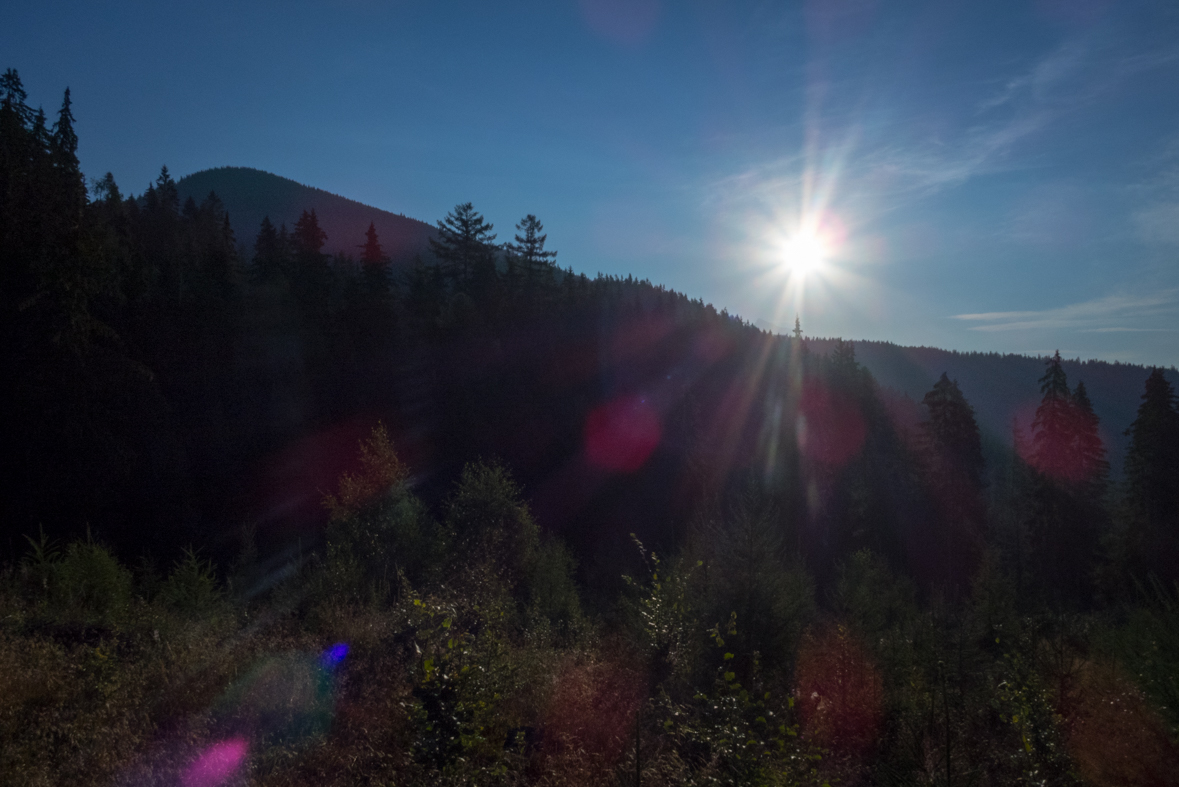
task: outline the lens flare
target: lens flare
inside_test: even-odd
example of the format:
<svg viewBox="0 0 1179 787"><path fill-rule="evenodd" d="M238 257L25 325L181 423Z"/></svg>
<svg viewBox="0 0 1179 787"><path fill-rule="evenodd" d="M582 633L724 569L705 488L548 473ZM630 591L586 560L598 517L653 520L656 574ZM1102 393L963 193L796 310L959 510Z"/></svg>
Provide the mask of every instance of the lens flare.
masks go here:
<svg viewBox="0 0 1179 787"><path fill-rule="evenodd" d="M328 670L333 669L340 664L347 655L349 651L349 646L345 643L337 643L322 653L320 657L320 665Z"/></svg>
<svg viewBox="0 0 1179 787"><path fill-rule="evenodd" d="M661 426L657 412L645 397L631 395L616 398L594 409L587 417L584 429L586 456L592 464L602 469L617 472L634 472L640 469L659 445L661 438Z"/></svg>
<svg viewBox="0 0 1179 787"><path fill-rule="evenodd" d="M182 787L218 787L224 784L238 771L248 752L248 743L243 739L237 738L220 742L212 746L197 759L182 778Z"/></svg>

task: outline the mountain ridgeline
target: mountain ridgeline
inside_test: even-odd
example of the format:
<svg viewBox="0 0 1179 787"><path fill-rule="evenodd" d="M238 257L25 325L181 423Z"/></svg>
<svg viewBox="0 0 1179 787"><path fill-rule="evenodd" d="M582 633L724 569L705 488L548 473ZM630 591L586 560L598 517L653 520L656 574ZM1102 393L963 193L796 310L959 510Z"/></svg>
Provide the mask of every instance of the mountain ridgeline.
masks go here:
<svg viewBox="0 0 1179 787"><path fill-rule="evenodd" d="M359 257L366 229L372 224L380 237L383 250L394 266L407 266L416 254L425 252L434 233L433 227L423 222L376 208L260 170L241 167L219 167L187 175L175 183L181 205L191 198L199 204L212 192L218 196L231 220L239 241L252 250L261 221L267 216L276 228L284 225L292 230L304 211L315 211L319 225L327 235L322 252Z"/></svg>
<svg viewBox="0 0 1179 787"><path fill-rule="evenodd" d="M394 269L406 272L417 254L432 260L429 239L437 237L435 228L423 222L372 207L256 169L224 166L181 177L176 183L179 199L199 202L214 192L232 220L239 242L252 250L262 219L267 216L275 227L294 227L304 211L315 211L319 225L327 233L322 252L356 257L360 252L365 229L372 223ZM1042 359L1022 355L950 351L931 347L907 347L886 342L857 340L857 357L882 387L911 398L914 412L919 410L916 404L942 373L957 381L973 407L989 447L1011 446L1014 426L1029 430L1040 395L1036 382ZM1136 416L1141 385L1151 370L1141 365L1065 359L1064 368L1069 377L1086 383L1102 426L1101 435L1108 448L1113 474L1119 476L1129 439L1124 429ZM833 349L836 338L811 338L807 340L812 351L825 355ZM1165 372L1172 385L1179 385L1179 373L1172 369Z"/></svg>
<svg viewBox="0 0 1179 787"><path fill-rule="evenodd" d="M855 346L858 360L870 371L881 386L910 397L913 409L942 373L957 382L973 407L984 436L992 446L1009 448L1013 441L1013 426L1029 432L1042 394L1037 381L1043 366L1043 359L1013 354L958 352L929 347L912 347L877 341L856 341ZM1125 429L1136 417L1143 385L1151 369L1139 365L1093 360L1085 361L1064 359L1063 368L1070 380L1084 382L1101 425L1100 434L1108 449L1110 463L1115 476L1120 474L1129 439ZM808 343L813 352L828 353L835 345L836 339L809 338ZM1171 385L1179 385L1179 372L1172 368L1163 371Z"/></svg>

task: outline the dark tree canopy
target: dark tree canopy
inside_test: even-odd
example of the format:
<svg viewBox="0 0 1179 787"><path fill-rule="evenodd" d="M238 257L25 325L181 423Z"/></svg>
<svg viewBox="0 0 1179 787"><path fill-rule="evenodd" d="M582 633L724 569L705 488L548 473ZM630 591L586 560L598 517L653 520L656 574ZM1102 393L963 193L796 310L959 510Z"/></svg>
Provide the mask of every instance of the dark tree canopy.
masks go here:
<svg viewBox="0 0 1179 787"><path fill-rule="evenodd" d="M975 419L973 409L965 399L956 381L950 381L944 372L931 391L923 397L922 404L928 409L929 419L924 425L925 431L942 473L959 477L963 483L977 489L982 480L983 462L980 432Z"/></svg>
<svg viewBox="0 0 1179 787"><path fill-rule="evenodd" d="M1075 412L1074 443L1073 449L1076 468L1073 473L1080 483L1087 485L1091 495L1100 495L1103 491L1109 475L1109 464L1106 458L1106 450L1099 432L1099 420L1094 411L1083 381L1079 381L1075 389L1072 398Z"/></svg>
<svg viewBox="0 0 1179 787"><path fill-rule="evenodd" d="M543 234L543 225L535 215L528 214L516 226L518 232L515 236L515 242L505 246L511 262L519 265L525 288L530 290L551 285L557 251L545 251L547 235Z"/></svg>
<svg viewBox="0 0 1179 787"><path fill-rule="evenodd" d="M1126 497L1125 504L1130 520L1128 552L1134 568L1157 575L1166 581L1179 581L1179 407L1174 390L1158 367L1148 376L1136 418L1127 431L1131 441L1125 464Z"/></svg>
<svg viewBox="0 0 1179 787"><path fill-rule="evenodd" d="M384 254L374 223L370 222L370 225L365 235L366 241L358 247L361 249L361 262L366 284L370 293L379 294L386 293L390 285L389 260L388 256Z"/></svg>
<svg viewBox="0 0 1179 787"><path fill-rule="evenodd" d="M1046 362L1046 372L1039 382L1043 397L1037 409L1032 426L1033 463L1040 472L1050 477L1063 480L1073 478L1072 450L1075 426L1074 409L1071 395L1059 351Z"/></svg>
<svg viewBox="0 0 1179 787"><path fill-rule="evenodd" d="M255 243L251 274L255 282L262 283L272 281L278 278L283 272L285 260L279 241L278 233L268 216L263 218Z"/></svg>
<svg viewBox="0 0 1179 787"><path fill-rule="evenodd" d="M491 265L494 272L494 250L492 244L497 236L491 232L493 228L468 202L456 206L444 219L437 222L438 239L430 238L430 248L438 260L443 274L457 290L467 288Z"/></svg>
<svg viewBox="0 0 1179 787"><path fill-rule="evenodd" d="M317 217L314 210L310 211L303 211L296 225L292 236L297 254L302 258L313 261L320 259L323 247L327 239L327 233L320 228Z"/></svg>

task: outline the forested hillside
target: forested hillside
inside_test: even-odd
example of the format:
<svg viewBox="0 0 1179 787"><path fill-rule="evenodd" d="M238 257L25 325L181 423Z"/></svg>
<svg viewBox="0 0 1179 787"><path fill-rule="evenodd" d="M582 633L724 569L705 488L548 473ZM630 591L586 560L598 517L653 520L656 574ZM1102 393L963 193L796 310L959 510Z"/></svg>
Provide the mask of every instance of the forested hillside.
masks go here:
<svg viewBox="0 0 1179 787"><path fill-rule="evenodd" d="M960 353L928 347L903 347L888 342L856 341L857 357L882 386L902 392L917 402L943 372L956 381L975 409L980 428L995 441L1007 445L1011 444L1013 422L1025 430L1030 428L1041 394L1036 382L1043 360L1025 356L994 353ZM1085 361L1064 359L1063 367L1070 380L1085 382L1101 425L1101 436L1108 449L1110 463L1115 475L1119 475L1129 440L1124 427L1135 419L1143 384L1151 370L1142 366L1093 360ZM827 353L834 345L835 339L808 339L813 351ZM1173 385L1179 384L1179 372L1172 368L1164 371L1165 378Z"/></svg>
<svg viewBox="0 0 1179 787"><path fill-rule="evenodd" d="M1055 357L1025 362L1032 397L1009 450L987 451L971 395L976 378L914 360L909 400L882 386L853 343L770 335L715 307L646 281L580 274L561 266L535 214L498 233L469 202L437 221L425 254L398 270L375 220L346 240L357 253L330 255L319 212L307 206L288 227L270 217L240 229L217 193L186 199L165 168L143 195L123 195L111 174L85 186L68 90L53 123L32 107L14 70L0 81L0 454L5 558L0 588L0 783L97 784L1171 784L1179 770L1179 404L1164 370L1140 370L1125 423L1104 423L1095 404L1104 379ZM1106 434L1129 429L1122 479L1111 481Z"/></svg>
<svg viewBox="0 0 1179 787"><path fill-rule="evenodd" d="M321 251L331 255L341 254L356 257L359 253L364 231L372 223L380 237L383 250L395 267L407 266L416 254L426 252L434 228L421 221L385 211L263 171L242 167L220 167L186 175L175 183L181 205L190 198L199 203L211 193L217 194L239 234L239 240L251 249L261 222L266 217L277 228L293 229L303 211L315 211L320 226L328 236Z"/></svg>

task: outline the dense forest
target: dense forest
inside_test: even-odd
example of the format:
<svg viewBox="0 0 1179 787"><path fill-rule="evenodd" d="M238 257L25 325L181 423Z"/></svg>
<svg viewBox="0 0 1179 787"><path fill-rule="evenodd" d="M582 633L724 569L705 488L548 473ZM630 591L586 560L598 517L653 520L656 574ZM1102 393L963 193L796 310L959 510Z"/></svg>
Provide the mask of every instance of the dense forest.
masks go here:
<svg viewBox="0 0 1179 787"><path fill-rule="evenodd" d="M52 124L9 69L0 81L0 301L4 554L0 594L0 782L7 784L1174 784L1179 764L1179 404L1164 370L1149 371L1132 421L1102 425L1083 381L1070 380L1060 354L1037 363L1038 404L1007 450L988 450L963 387L945 373L915 401L887 392L857 358L853 343L771 335L726 312L649 282L561 269L537 216L524 216L506 244L469 202L442 218L414 262L393 267L374 222L332 256L316 210L303 209L293 227L264 216L245 251L217 194L183 200L166 167L144 194L124 196L110 174L88 183L80 171L69 90ZM1126 433L1124 471L1112 481L1101 429Z"/></svg>

